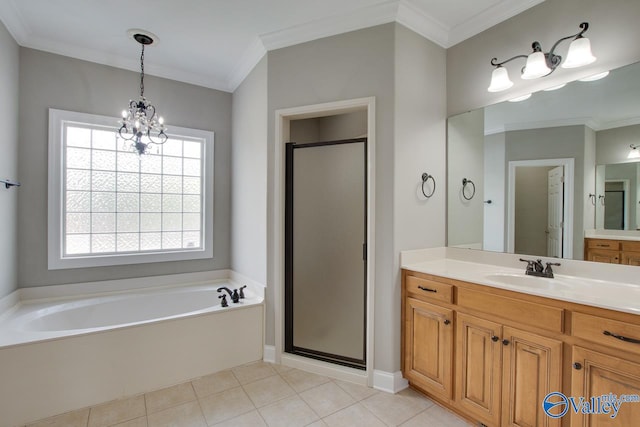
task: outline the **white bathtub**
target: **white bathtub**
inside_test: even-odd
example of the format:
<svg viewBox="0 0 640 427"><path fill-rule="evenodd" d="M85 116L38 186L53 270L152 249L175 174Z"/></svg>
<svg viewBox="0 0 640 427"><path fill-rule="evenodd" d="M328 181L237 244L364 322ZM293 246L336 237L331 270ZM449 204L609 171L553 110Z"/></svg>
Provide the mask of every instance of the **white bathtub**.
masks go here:
<svg viewBox="0 0 640 427"><path fill-rule="evenodd" d="M60 286L54 298L22 300L0 316L0 427L12 427L49 416L111 400L154 390L262 358L263 340L263 290L256 286L245 289L245 298L235 305L227 295L229 307L220 307L218 287L238 288L239 284L226 281L193 284L86 296L60 297Z"/></svg>

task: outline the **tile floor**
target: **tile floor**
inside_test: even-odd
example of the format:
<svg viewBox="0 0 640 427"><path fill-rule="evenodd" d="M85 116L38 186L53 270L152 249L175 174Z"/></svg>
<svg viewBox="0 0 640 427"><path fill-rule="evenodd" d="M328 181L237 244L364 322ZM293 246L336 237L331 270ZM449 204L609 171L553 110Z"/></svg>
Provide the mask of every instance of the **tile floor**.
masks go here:
<svg viewBox="0 0 640 427"><path fill-rule="evenodd" d="M31 424L26 427L184 427L286 427L290 426L331 427L377 426L430 427L467 427L471 425L412 390L405 390L395 395L309 373L299 370L261 362L257 362L220 372L185 383L126 399L114 401L53 417Z"/></svg>

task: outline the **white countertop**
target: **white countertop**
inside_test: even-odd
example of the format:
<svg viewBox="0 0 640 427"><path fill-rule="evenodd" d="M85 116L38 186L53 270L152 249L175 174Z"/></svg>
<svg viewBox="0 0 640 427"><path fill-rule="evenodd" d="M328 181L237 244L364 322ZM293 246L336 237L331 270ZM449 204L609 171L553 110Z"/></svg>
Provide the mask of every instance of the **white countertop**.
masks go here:
<svg viewBox="0 0 640 427"><path fill-rule="evenodd" d="M612 279L595 278L573 275L561 274L563 267L568 270L576 270L575 263L588 273L599 267L596 263L587 263L583 261L563 260L553 259L548 261L559 262L564 265L553 269L557 272L554 279L525 276L525 264L518 261L519 255L490 253L450 248L436 248L431 250L403 252L401 256L401 268L428 274L534 295L640 315L640 282L624 280L635 274L640 278L640 267L621 266L621 275L612 275L612 267L604 264L602 273ZM468 258L477 258L476 263ZM519 268L513 267L520 264Z"/></svg>

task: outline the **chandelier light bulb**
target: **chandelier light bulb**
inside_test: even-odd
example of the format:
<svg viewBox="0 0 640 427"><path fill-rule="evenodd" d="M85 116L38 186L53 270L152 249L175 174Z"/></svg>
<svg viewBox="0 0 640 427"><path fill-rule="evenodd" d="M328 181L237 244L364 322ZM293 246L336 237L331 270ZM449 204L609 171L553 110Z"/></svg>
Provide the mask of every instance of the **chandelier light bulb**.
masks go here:
<svg viewBox="0 0 640 427"><path fill-rule="evenodd" d="M121 114L123 119L126 119L128 114L126 110L122 110L122 113Z"/></svg>
<svg viewBox="0 0 640 427"><path fill-rule="evenodd" d="M161 125L165 124L164 123L164 119L163 117L159 117L158 122Z"/></svg>

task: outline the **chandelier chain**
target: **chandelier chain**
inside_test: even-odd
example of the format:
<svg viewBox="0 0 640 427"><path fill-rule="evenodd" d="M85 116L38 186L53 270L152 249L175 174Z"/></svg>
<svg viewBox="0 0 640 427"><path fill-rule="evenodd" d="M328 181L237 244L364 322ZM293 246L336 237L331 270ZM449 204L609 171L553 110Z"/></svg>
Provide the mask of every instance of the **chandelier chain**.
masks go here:
<svg viewBox="0 0 640 427"><path fill-rule="evenodd" d="M140 58L141 64L141 70L140 89L140 93L141 99L144 95L144 44L140 44L142 45L142 49Z"/></svg>

